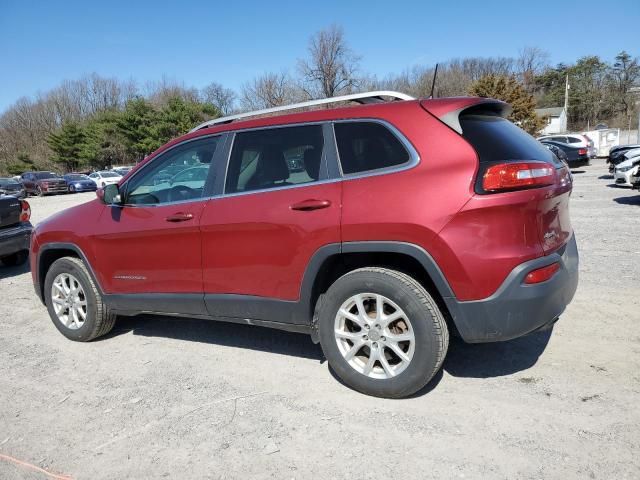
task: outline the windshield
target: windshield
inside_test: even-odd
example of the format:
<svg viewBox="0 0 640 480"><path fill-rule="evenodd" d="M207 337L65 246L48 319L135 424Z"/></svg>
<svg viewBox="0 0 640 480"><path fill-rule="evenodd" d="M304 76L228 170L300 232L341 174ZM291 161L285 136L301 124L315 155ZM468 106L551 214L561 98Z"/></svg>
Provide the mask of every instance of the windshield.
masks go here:
<svg viewBox="0 0 640 480"><path fill-rule="evenodd" d="M34 175L36 179L42 179L53 178L57 178L58 176L57 174L50 172L38 172L34 174Z"/></svg>
<svg viewBox="0 0 640 480"><path fill-rule="evenodd" d="M101 177L106 178L119 178L122 176L118 174L113 172L99 172Z"/></svg>
<svg viewBox="0 0 640 480"><path fill-rule="evenodd" d="M12 185L10 186L16 185L20 185L20 183L13 179L7 178L0 178L0 186L3 186L1 187Z"/></svg>
<svg viewBox="0 0 640 480"><path fill-rule="evenodd" d="M86 180L90 179L85 175L81 174L69 174L64 177L68 180L74 180L72 181L81 180Z"/></svg>

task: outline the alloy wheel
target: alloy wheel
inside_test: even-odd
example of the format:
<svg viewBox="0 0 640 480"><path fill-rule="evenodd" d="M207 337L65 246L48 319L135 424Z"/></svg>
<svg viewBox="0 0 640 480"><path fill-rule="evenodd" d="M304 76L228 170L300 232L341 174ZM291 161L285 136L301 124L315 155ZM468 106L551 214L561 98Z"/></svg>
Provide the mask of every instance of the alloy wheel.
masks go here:
<svg viewBox="0 0 640 480"><path fill-rule="evenodd" d="M415 335L409 318L401 308L391 300L383 295L371 293L361 293L348 298L339 309L334 321L334 335L340 352L349 365L361 374L374 379L387 379L397 376L409 366L415 351Z"/></svg>
<svg viewBox="0 0 640 480"><path fill-rule="evenodd" d="M55 277L51 289L51 298L54 311L59 321L66 327L73 330L81 328L86 320L87 316L87 299L81 284L73 275L66 273L61 273Z"/></svg>

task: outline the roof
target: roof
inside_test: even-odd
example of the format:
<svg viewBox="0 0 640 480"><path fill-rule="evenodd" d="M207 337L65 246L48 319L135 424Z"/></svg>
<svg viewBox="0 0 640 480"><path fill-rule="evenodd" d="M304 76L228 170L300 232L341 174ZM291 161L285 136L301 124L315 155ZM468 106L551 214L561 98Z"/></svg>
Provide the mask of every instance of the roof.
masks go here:
<svg viewBox="0 0 640 480"><path fill-rule="evenodd" d="M564 109L564 107L548 107L550 108L545 108L535 109L535 113L540 117L559 117L562 113Z"/></svg>

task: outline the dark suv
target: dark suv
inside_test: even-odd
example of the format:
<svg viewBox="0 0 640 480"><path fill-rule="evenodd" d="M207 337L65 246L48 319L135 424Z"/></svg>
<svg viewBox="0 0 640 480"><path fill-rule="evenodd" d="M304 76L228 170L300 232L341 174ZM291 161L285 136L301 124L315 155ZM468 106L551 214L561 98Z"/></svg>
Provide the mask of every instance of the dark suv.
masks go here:
<svg viewBox="0 0 640 480"><path fill-rule="evenodd" d="M504 118L509 106L499 101L477 98L418 100L392 92L376 92L300 104L295 107L353 99L366 105L263 117L285 107L258 112L262 118L243 120L248 114L213 120L162 147L115 185L98 190L98 199L68 210L39 224L32 238L31 269L36 290L59 331L72 340L89 341L110 331L118 315L150 313L221 320L308 333L320 344L332 368L348 386L369 394L387 397L408 396L423 387L441 367L447 351L450 331L468 342L488 342L512 339L552 325L574 296L578 280L578 254L569 217L569 198L572 186L568 167L537 141ZM181 175L173 170L195 169L208 175ZM303 170L286 160L301 156ZM403 101L382 101L393 96Z"/></svg>

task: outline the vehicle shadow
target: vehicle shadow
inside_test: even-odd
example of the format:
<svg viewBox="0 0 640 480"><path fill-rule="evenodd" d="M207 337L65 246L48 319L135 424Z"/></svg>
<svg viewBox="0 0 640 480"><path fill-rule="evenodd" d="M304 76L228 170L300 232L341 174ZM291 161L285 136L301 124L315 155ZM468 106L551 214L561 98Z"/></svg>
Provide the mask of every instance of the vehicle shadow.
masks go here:
<svg viewBox="0 0 640 480"><path fill-rule="evenodd" d="M107 335L98 341L131 332L135 335L150 337L161 337L192 342L205 343L268 352L317 360L321 362L325 360L320 346L313 344L309 335L256 326L200 319L168 317L155 315L141 315L133 317L119 317L113 330Z"/></svg>
<svg viewBox="0 0 640 480"><path fill-rule="evenodd" d="M599 179L609 179L609 180L614 178L613 174L610 174L606 175L602 175L597 178Z"/></svg>
<svg viewBox="0 0 640 480"><path fill-rule="evenodd" d="M135 335L150 337L159 337L247 349L316 360L321 364L326 361L320 345L313 344L308 335L254 326L198 319L181 319L151 315L142 315L135 317L120 317L111 333L100 340L104 340L131 332ZM507 342L501 342L481 344L468 344L458 338L452 338L444 365L444 370L452 376L470 378L486 378L510 375L529 368L534 365L545 350L553 330L547 330ZM427 385L411 397L417 397L427 394L437 387L443 376L442 368ZM344 384L329 366L330 373L339 383Z"/></svg>
<svg viewBox="0 0 640 480"><path fill-rule="evenodd" d="M616 203L626 205L636 205L640 206L640 193L630 196L618 197L613 199Z"/></svg>
<svg viewBox="0 0 640 480"><path fill-rule="evenodd" d="M586 172L585 170L571 170L571 173L574 174L582 174Z"/></svg>
<svg viewBox="0 0 640 480"><path fill-rule="evenodd" d="M28 261L20 265L16 266L5 266L0 264L0 280L16 276L21 275L30 271L30 266Z"/></svg>

